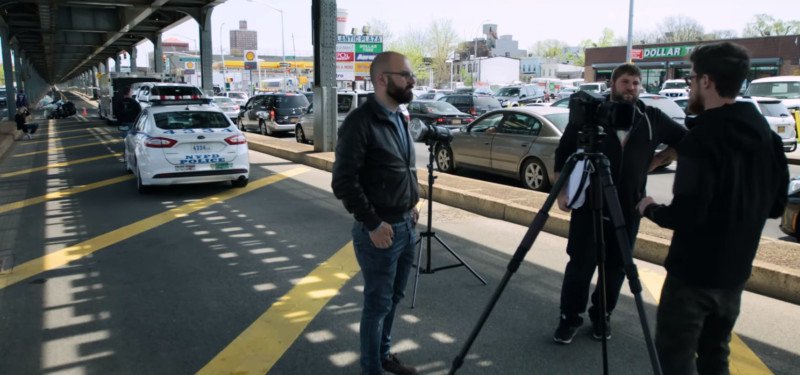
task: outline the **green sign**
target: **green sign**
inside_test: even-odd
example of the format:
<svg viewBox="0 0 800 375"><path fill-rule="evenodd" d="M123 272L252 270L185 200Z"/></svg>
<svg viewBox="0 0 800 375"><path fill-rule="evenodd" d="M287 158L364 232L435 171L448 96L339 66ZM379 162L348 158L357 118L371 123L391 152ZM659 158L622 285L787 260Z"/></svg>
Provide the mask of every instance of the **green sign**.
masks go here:
<svg viewBox="0 0 800 375"><path fill-rule="evenodd" d="M179 62L189 62L200 63L200 58L198 57L179 57Z"/></svg>
<svg viewBox="0 0 800 375"><path fill-rule="evenodd" d="M643 48L643 55L644 59L660 58L664 58L685 57L691 54L695 46L671 46L667 47Z"/></svg>
<svg viewBox="0 0 800 375"><path fill-rule="evenodd" d="M382 43L355 43L355 53L379 53L383 52L382 47Z"/></svg>

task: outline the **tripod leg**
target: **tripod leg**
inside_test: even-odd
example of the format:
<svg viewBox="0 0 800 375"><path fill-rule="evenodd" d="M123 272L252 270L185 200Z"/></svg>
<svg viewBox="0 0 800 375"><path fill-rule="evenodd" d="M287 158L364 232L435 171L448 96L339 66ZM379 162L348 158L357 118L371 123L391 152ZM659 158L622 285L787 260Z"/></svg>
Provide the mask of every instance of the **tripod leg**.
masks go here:
<svg viewBox="0 0 800 375"><path fill-rule="evenodd" d="M477 278L484 284L482 285L487 285L487 282L467 263L453 250L445 243L434 232L433 237L444 247L464 266Z"/></svg>
<svg viewBox="0 0 800 375"><path fill-rule="evenodd" d="M545 202L533 220L511 260L507 266L507 270L474 327L461 350L452 363L449 374L454 374L463 364L466 356L507 285L511 277L518 269L525 256L532 246L545 224L549 216L549 212L574 168L578 157L573 154L567 161L558 179L554 185Z"/></svg>
<svg viewBox="0 0 800 375"><path fill-rule="evenodd" d="M416 266L414 286L413 291L411 308L415 308L415 304L418 287L419 278L421 266L422 252L422 237L417 239L416 245L417 243L418 254Z"/></svg>
<svg viewBox="0 0 800 375"><path fill-rule="evenodd" d="M659 360L651 334L641 294L642 288L637 268L633 261L631 245L628 232L624 222L624 218L621 207L619 202L616 188L613 184L610 172L610 164L608 160L605 156L601 156L600 161L600 177L602 180L603 192L612 221L624 265L625 273L629 281L629 287L635 298L638 313L642 327L645 340L648 350L654 374L658 375L662 374Z"/></svg>
<svg viewBox="0 0 800 375"><path fill-rule="evenodd" d="M606 333L607 329L606 325L607 307L606 280L606 259L603 214L603 191L599 174L595 168L593 173L591 173L591 181L590 185L591 195L589 202L592 211L593 233L594 248L596 252L598 275L598 280L597 289L599 292L600 317L601 331L601 350L603 369L603 374L608 374L608 355ZM596 168L597 163L593 162Z"/></svg>

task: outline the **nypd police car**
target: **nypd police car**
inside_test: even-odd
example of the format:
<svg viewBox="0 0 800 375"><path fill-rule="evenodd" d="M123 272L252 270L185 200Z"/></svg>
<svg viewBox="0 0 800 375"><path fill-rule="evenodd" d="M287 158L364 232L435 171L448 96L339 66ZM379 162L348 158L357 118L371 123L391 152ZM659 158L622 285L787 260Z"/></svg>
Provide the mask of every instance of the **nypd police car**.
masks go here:
<svg viewBox="0 0 800 375"><path fill-rule="evenodd" d="M120 129L128 131L124 141L124 162L126 171L135 174L138 191L144 193L155 185L167 185L230 181L233 187L245 187L249 180L249 168L248 147L246 139L223 111L210 103L210 98L195 99L189 98L174 98L169 101L153 101L151 107L144 108L131 129Z"/></svg>

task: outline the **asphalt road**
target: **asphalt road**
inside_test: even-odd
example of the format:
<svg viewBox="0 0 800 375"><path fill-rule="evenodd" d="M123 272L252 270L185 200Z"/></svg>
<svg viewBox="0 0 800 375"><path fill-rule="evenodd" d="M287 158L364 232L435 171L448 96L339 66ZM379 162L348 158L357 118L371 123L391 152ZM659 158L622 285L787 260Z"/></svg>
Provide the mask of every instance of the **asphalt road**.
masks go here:
<svg viewBox="0 0 800 375"><path fill-rule="evenodd" d="M19 142L0 164L0 256L14 254L16 266L13 272L0 276L0 331L5 339L0 341L0 373L181 374L193 373L358 374L358 328L362 283L349 246L352 219L329 191L331 174L251 151L251 184L241 190L222 183L161 188L148 195L139 195L115 154L121 150L116 131L97 120L67 119L43 124L43 134L33 141ZM414 279L409 282L406 299L397 312L394 352L425 374L444 374L468 337L527 228L434 203L432 224L438 235L490 284L485 287L463 267L420 275L416 309L409 308ZM557 321L561 278L566 259L564 238L542 233L513 277L467 357L461 374L600 373L601 367L600 345L584 329L570 346L555 345L550 338ZM793 374L800 365L800 339L790 327L800 325L800 307L745 292L736 338L744 342L734 347L735 374ZM612 320L614 335L609 344L611 374L648 374L650 367L632 295L625 290ZM652 330L663 268L637 260L646 290L642 295ZM435 243L431 248L431 268L455 264L456 259Z"/></svg>

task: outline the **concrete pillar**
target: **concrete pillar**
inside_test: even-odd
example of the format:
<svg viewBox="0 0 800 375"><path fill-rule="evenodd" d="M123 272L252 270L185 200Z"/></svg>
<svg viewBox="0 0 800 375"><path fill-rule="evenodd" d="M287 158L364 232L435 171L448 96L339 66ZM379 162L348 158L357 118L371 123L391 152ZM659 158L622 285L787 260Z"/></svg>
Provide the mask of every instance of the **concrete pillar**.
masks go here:
<svg viewBox="0 0 800 375"><path fill-rule="evenodd" d="M14 67L15 79L17 86L18 92L24 92L25 90L24 82L23 77L23 66L21 62L20 53L19 49L14 50ZM28 100L30 101L30 97Z"/></svg>
<svg viewBox="0 0 800 375"><path fill-rule="evenodd" d="M0 36L2 39L2 59L4 68L4 75L6 90L7 114L8 120L13 120L16 109L15 106L15 94L13 84L14 80L13 75L13 69L9 68L12 66L9 32L8 28L0 28Z"/></svg>
<svg viewBox="0 0 800 375"><path fill-rule="evenodd" d="M337 29L336 17L337 9L336 0L312 0L312 42L314 46L314 116L314 149L318 152L328 152L335 151L337 131L337 110L335 53Z"/></svg>
<svg viewBox="0 0 800 375"><path fill-rule="evenodd" d="M201 13L201 18L199 18L205 22L199 23L200 53L201 87L204 92L209 93L213 92L213 72L212 67L213 61L212 38L211 15L214 8L208 8Z"/></svg>
<svg viewBox="0 0 800 375"><path fill-rule="evenodd" d="M121 56L118 52L117 54L114 58L115 66L115 71L116 73L120 73L121 71Z"/></svg>
<svg viewBox="0 0 800 375"><path fill-rule="evenodd" d="M131 47L130 56L130 66L131 72L135 72L137 68L137 62L136 64L137 54L137 49L136 45Z"/></svg>
<svg viewBox="0 0 800 375"><path fill-rule="evenodd" d="M163 51L162 44L162 33L157 33L152 41L154 45L154 63L153 65L155 73L164 73L164 63L162 60Z"/></svg>

